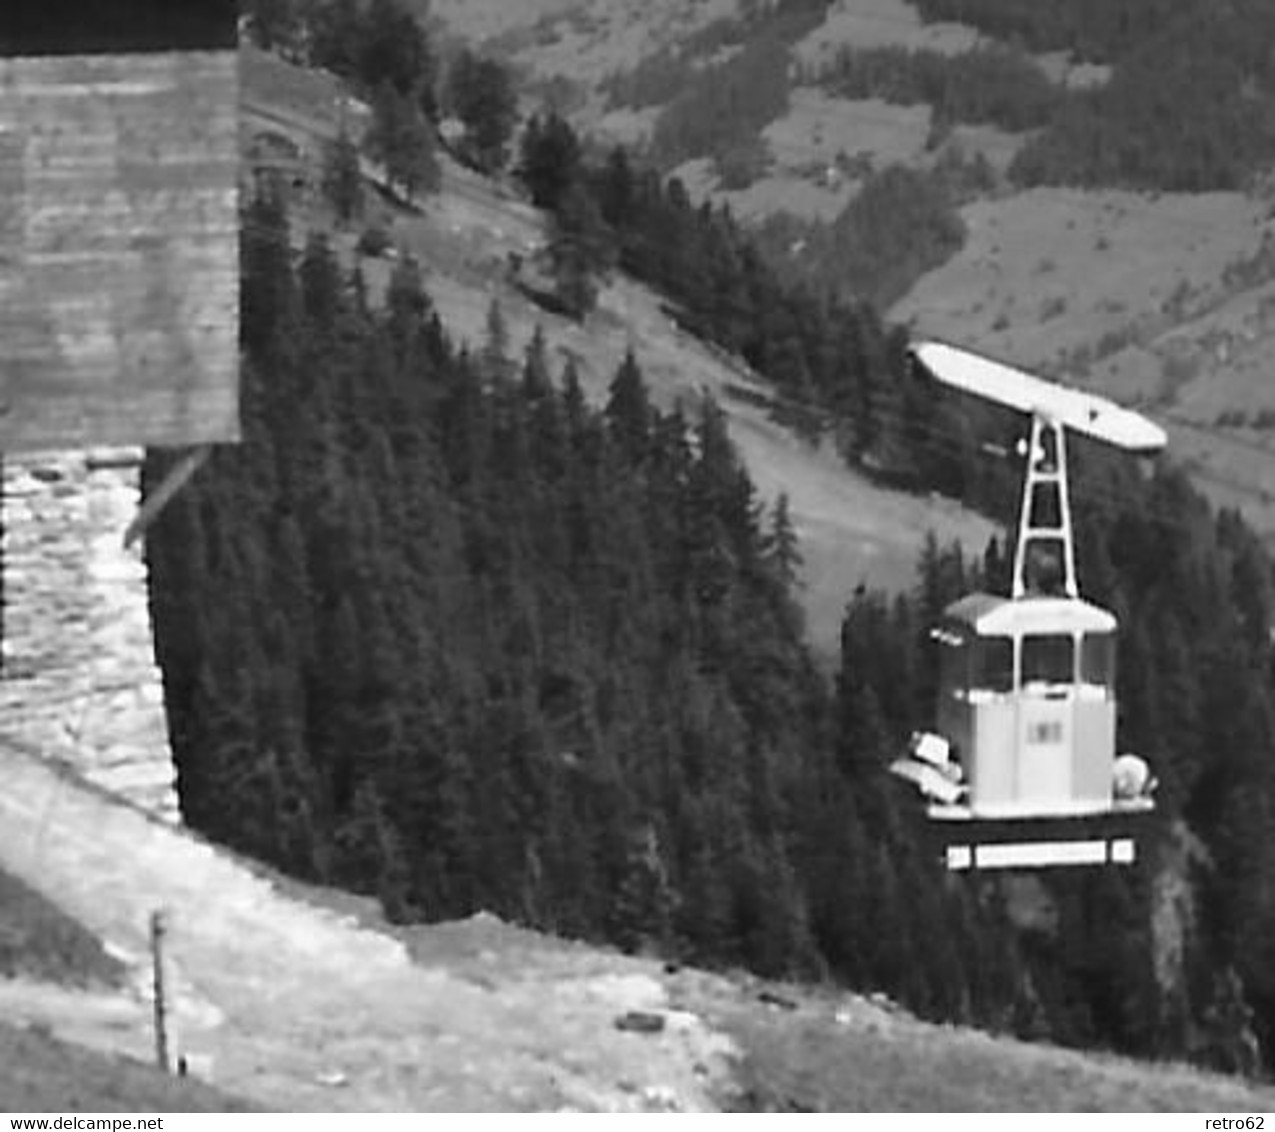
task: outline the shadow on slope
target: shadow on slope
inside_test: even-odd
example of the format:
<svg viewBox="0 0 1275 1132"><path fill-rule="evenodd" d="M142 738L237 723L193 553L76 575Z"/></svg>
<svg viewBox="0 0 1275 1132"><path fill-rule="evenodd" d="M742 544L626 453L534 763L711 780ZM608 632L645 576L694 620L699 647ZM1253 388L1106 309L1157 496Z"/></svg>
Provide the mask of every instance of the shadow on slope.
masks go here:
<svg viewBox="0 0 1275 1132"><path fill-rule="evenodd" d="M104 949L100 940L39 893L5 871L0 870L0 979L24 976L40 981L80 987L96 986L119 987L125 982L125 967Z"/></svg>
<svg viewBox="0 0 1275 1132"><path fill-rule="evenodd" d="M15 1029L0 1023L0 1108L12 1112L31 1112L75 1110L93 1112L223 1112L253 1111L246 1103L192 1079L176 1079L132 1059L107 1056L62 1042L33 1029Z"/></svg>

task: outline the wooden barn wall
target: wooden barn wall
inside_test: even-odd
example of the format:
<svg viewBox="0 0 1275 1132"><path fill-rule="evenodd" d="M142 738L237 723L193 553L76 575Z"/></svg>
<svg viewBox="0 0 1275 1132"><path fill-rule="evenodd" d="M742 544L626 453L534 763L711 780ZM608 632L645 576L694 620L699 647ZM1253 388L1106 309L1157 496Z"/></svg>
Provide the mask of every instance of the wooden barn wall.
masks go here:
<svg viewBox="0 0 1275 1132"><path fill-rule="evenodd" d="M0 450L6 453L124 445L171 446L238 440L238 57L234 51L0 59L0 416Z"/></svg>

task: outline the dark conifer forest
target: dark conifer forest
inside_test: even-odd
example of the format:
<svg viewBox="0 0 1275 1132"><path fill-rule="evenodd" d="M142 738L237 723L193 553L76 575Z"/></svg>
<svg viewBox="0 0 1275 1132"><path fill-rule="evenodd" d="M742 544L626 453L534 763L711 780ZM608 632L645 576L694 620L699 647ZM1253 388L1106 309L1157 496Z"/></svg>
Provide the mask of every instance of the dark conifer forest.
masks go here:
<svg viewBox="0 0 1275 1132"><path fill-rule="evenodd" d="M911 803L882 772L906 732L927 719L933 681L924 628L947 600L1004 572L996 546L975 563L955 548L924 547L914 594L892 600L848 586L840 672L830 688L805 648L794 585L800 550L782 504L761 504L711 402L687 420L651 406L636 357L619 358L607 406L590 409L572 372L552 373L538 341L519 359L455 350L410 264L399 266L384 310L369 309L359 279L345 276L320 236L293 267L276 205L253 205L244 235L244 446L222 452L165 514L150 541L154 615L185 818L197 830L305 878L376 894L395 920L435 920L487 909L541 928L695 960L884 990L923 1015L1145 1053L1190 1054L1227 1067L1247 1066L1248 1014L1263 1040L1275 1015L1275 976L1264 946L1272 916L1270 562L1236 515L1213 516L1181 476L1167 470L1084 517L1082 580L1125 621L1123 744L1150 755L1164 781L1162 817L1141 869L1063 877L1055 885L1061 927L1050 937L1017 933L991 890L947 880L924 843ZM1187 822L1201 840L1196 913L1157 904L1157 860L1172 861ZM1171 985L1157 983L1154 955L1180 937L1186 959Z"/></svg>
<svg viewBox="0 0 1275 1132"><path fill-rule="evenodd" d="M220 452L162 515L148 540L152 607L184 817L199 832L304 878L378 896L391 920L432 921L488 910L537 928L700 963L883 991L923 1017L1253 1073L1275 1059L1275 717L1271 559L1237 513L1215 514L1171 462L1145 473L1098 451L1075 451L1081 587L1122 621L1120 749L1145 754L1161 781L1159 811L1132 870L1069 870L1041 879L1054 922L1025 926L1001 885L945 875L927 843L914 800L884 773L909 731L931 721L936 673L927 630L945 604L973 588L1005 586L1005 547L919 546L915 583L896 597L864 590L847 577L841 654L830 678L807 649L797 591L801 549L784 500L761 501L712 401L684 416L651 403L638 356L617 357L606 405L590 407L573 370L555 370L542 337L513 358L499 332L475 352L452 342L410 260L398 261L383 306L316 233L296 258L280 202L260 197L244 210L242 446ZM779 278L727 212L701 204L621 151L593 164L562 121L538 118L518 163L527 194L553 214L589 212L597 255L659 288L684 327L745 357L775 388L775 410L806 436L831 433L850 463L914 490L951 492L1003 519L1013 510L1014 468L989 462L977 442L1004 424L943 403L905 363L906 336L867 304ZM161 476L168 457L151 453L145 478Z"/></svg>

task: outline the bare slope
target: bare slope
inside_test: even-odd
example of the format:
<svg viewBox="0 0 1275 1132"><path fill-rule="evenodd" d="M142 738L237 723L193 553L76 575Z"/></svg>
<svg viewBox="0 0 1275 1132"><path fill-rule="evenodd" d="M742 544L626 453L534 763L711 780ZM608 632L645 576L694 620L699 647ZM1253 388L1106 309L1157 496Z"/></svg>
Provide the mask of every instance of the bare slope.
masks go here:
<svg viewBox="0 0 1275 1132"><path fill-rule="evenodd" d="M99 940L41 895L39 891L0 868L0 979L28 978L83 987L118 986L123 972L120 964L103 950Z"/></svg>
<svg viewBox="0 0 1275 1132"><path fill-rule="evenodd" d="M166 827L8 747L0 751L5 790L0 798L0 861L95 932L134 969L138 984L133 994L90 1010L84 1002L60 1011L47 1000L33 1008L24 984L0 985L6 1017L39 1015L72 1028L75 1039L144 1058L149 1042L145 971L146 927L151 909L163 906L171 916L177 1043L196 1069L227 1089L273 1107L345 1111L581 1108L626 1110L651 1107L643 1089L659 1086L680 1109L713 1107L712 1090L725 1085L728 1044L695 1018L642 1039L613 1027L614 1016L625 1009L662 1007L666 994L648 974L621 969L614 974L573 973L552 983L481 985L439 966L414 964L401 943L341 916L284 896L266 879L186 833Z"/></svg>
<svg viewBox="0 0 1275 1132"><path fill-rule="evenodd" d="M587 395L600 403L626 349L633 347L656 400L667 408L680 401L691 407L708 392L726 408L732 435L762 496L770 502L786 491L801 541L805 603L813 643L826 655L835 655L842 607L859 581L895 589L912 585L918 553L928 529L945 542L960 538L971 552L980 550L995 529L987 520L958 507L880 488L852 472L831 452L814 449L769 419L764 411L731 395L730 388L765 389L743 364L679 330L650 290L620 275L603 292L598 309L584 326L544 311L502 282L503 250L531 246L539 237L539 219L522 206L499 199L484 182L457 169L449 172L448 189L422 218L403 219L394 227L397 239L431 269L425 283L452 335L478 346L484 341L490 302L499 301L509 332L510 354L519 357L538 325L557 358L574 357Z"/></svg>

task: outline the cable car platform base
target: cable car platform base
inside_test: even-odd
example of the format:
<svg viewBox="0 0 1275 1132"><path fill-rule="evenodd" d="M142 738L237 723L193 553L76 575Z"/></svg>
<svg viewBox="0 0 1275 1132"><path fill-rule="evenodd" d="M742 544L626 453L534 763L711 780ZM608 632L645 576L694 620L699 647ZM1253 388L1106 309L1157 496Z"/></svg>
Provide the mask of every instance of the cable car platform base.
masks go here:
<svg viewBox="0 0 1275 1132"><path fill-rule="evenodd" d="M999 869L1032 869L1055 866L1132 865L1136 858L1136 835L1154 810L1154 803L1146 797L1119 803L1107 810L1046 816L982 816L961 805L931 805L927 809L929 831L949 871L977 871Z"/></svg>

